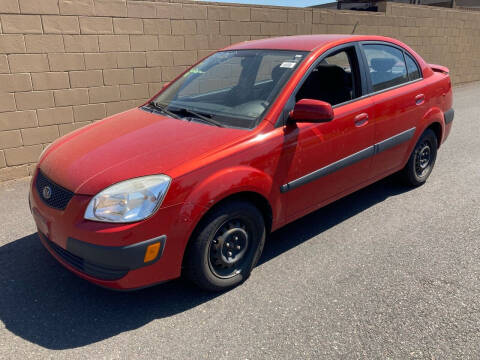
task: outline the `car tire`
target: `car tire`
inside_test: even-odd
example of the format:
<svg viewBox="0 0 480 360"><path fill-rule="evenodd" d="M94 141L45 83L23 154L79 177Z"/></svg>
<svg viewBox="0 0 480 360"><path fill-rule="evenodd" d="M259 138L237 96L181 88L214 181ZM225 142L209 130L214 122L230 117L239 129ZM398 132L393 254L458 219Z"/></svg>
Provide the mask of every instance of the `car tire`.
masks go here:
<svg viewBox="0 0 480 360"><path fill-rule="evenodd" d="M402 177L405 183L408 185L416 187L425 183L432 171L436 160L438 144L436 134L431 129L427 129L422 135L415 146L405 167L401 172Z"/></svg>
<svg viewBox="0 0 480 360"><path fill-rule="evenodd" d="M187 247L184 264L184 273L190 280L203 289L211 291L223 291L239 285L247 279L260 257L265 243L266 233L264 218L258 208L246 201L236 200L218 205L203 219L194 233Z"/></svg>

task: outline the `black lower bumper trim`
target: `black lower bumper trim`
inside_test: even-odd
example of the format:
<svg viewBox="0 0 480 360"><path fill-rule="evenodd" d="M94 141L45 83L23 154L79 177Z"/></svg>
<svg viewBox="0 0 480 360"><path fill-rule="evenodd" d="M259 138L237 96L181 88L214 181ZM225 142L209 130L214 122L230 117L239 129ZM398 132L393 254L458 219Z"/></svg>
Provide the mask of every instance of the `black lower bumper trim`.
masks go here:
<svg viewBox="0 0 480 360"><path fill-rule="evenodd" d="M150 265L156 262L162 255L166 240L165 235L139 243L121 247L110 247L97 245L88 243L72 238L67 238L67 250L48 239L44 234L39 233L47 246L66 263L81 272L98 279L103 280L117 280L123 277L131 270ZM155 244L160 242L160 248L157 256L152 260L144 263L145 253L149 245Z"/></svg>
<svg viewBox="0 0 480 360"><path fill-rule="evenodd" d="M452 107L451 109L445 112L444 115L445 123L446 125L453 121L454 117L454 110Z"/></svg>

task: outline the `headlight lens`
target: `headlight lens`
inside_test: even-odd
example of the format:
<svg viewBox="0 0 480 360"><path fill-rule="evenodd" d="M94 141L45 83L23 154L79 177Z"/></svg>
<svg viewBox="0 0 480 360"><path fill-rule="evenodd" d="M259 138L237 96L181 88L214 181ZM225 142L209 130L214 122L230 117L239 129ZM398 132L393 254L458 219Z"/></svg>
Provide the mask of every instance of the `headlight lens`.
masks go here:
<svg viewBox="0 0 480 360"><path fill-rule="evenodd" d="M128 180L118 183L107 188L96 195L90 202L87 207L84 217L85 219L104 222L121 223L135 222L146 218L155 212L162 202L169 187L171 179L168 175L152 175Z"/></svg>

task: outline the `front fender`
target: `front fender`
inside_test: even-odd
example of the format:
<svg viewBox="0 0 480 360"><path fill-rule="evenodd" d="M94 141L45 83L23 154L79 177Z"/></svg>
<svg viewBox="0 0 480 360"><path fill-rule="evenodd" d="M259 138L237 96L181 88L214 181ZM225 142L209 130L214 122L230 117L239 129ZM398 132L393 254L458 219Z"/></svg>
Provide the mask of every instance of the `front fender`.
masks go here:
<svg viewBox="0 0 480 360"><path fill-rule="evenodd" d="M272 189L272 178L265 173L253 167L242 165L223 169L209 176L195 186L194 190L189 194L185 201L187 203L191 203L208 209L213 205L225 198L236 193L248 191L257 193L269 200Z"/></svg>

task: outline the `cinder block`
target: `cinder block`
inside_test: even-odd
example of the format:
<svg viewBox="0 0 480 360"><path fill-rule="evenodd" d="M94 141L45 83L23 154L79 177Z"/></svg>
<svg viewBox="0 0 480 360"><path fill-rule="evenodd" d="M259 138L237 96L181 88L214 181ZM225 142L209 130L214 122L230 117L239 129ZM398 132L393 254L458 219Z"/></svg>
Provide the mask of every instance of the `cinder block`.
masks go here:
<svg viewBox="0 0 480 360"><path fill-rule="evenodd" d="M24 36L22 35L13 34L11 35L0 35L0 51L3 53L25 53L26 50Z"/></svg>
<svg viewBox="0 0 480 360"><path fill-rule="evenodd" d="M85 53L84 55L86 68L87 70L92 69L102 69L117 68L117 53Z"/></svg>
<svg viewBox="0 0 480 360"><path fill-rule="evenodd" d="M159 82L157 83L150 83L148 84L149 88L149 97L153 97L155 95L162 89L163 85L163 83Z"/></svg>
<svg viewBox="0 0 480 360"><path fill-rule="evenodd" d="M149 96L148 88L148 84L135 84L131 85L120 85L120 96L121 100L147 99Z"/></svg>
<svg viewBox="0 0 480 360"><path fill-rule="evenodd" d="M65 52L62 35L25 35L26 51L30 53L39 53L60 52Z"/></svg>
<svg viewBox="0 0 480 360"><path fill-rule="evenodd" d="M133 69L111 69L109 70L104 70L103 72L103 76L105 85L113 85L128 84L132 84L134 79L133 74Z"/></svg>
<svg viewBox="0 0 480 360"><path fill-rule="evenodd" d="M59 0L60 13L64 15L94 15L95 13L94 8L94 4L93 0Z"/></svg>
<svg viewBox="0 0 480 360"><path fill-rule="evenodd" d="M234 21L250 21L251 19L251 9L248 7L230 7L230 19Z"/></svg>
<svg viewBox="0 0 480 360"><path fill-rule="evenodd" d="M157 36L153 35L130 35L130 50L133 51L139 51L158 50L158 40Z"/></svg>
<svg viewBox="0 0 480 360"><path fill-rule="evenodd" d="M230 8L226 6L208 6L207 9L207 14L208 14L207 18L211 20L230 20Z"/></svg>
<svg viewBox="0 0 480 360"><path fill-rule="evenodd" d="M107 116L109 116L131 109L139 105L139 100L126 100L122 101L108 103L106 104L106 108Z"/></svg>
<svg viewBox="0 0 480 360"><path fill-rule="evenodd" d="M145 52L120 52L122 53L118 53L118 54L117 58L118 68L120 68L146 67L146 56Z"/></svg>
<svg viewBox="0 0 480 360"><path fill-rule="evenodd" d="M48 143L54 140L59 137L59 131L57 125L53 125L49 126L45 126L36 128L22 129L21 131L24 145L32 145Z"/></svg>
<svg viewBox="0 0 480 360"><path fill-rule="evenodd" d="M73 131L83 127L92 123L89 121L84 121L86 122L81 122L70 124L63 124L59 125L59 128L60 136L63 136Z"/></svg>
<svg viewBox="0 0 480 360"><path fill-rule="evenodd" d="M65 34L79 34L80 30L78 18L73 16L48 15L42 15L42 20L44 33Z"/></svg>
<svg viewBox="0 0 480 360"><path fill-rule="evenodd" d="M69 72L70 82L72 88L84 87L82 88L97 86L103 86L103 78L101 70L88 70L86 71L73 71Z"/></svg>
<svg viewBox="0 0 480 360"><path fill-rule="evenodd" d="M11 72L9 66L7 59L7 55L1 55L0 53L0 73L9 73ZM13 69L12 72L14 72Z"/></svg>
<svg viewBox="0 0 480 360"><path fill-rule="evenodd" d="M147 34L171 34L171 26L170 19L143 19L144 29L144 33Z"/></svg>
<svg viewBox="0 0 480 360"><path fill-rule="evenodd" d="M177 19L182 19L183 17L183 13L182 4L178 3L157 3L155 4L156 10L156 18Z"/></svg>
<svg viewBox="0 0 480 360"><path fill-rule="evenodd" d="M208 35L209 43L209 49L218 49L223 48L229 45L230 43L230 36L212 34L214 35Z"/></svg>
<svg viewBox="0 0 480 360"><path fill-rule="evenodd" d="M49 63L51 71L59 71L80 70L84 70L85 66L84 55L75 53L68 53L64 54L48 54Z"/></svg>
<svg viewBox="0 0 480 360"><path fill-rule="evenodd" d="M0 18L1 20L3 33L16 33L20 34L33 33L42 33L42 25L41 20L39 15L1 15Z"/></svg>
<svg viewBox="0 0 480 360"><path fill-rule="evenodd" d="M148 67L157 66L171 66L174 64L173 59L173 52L171 51L151 51L147 52L147 65Z"/></svg>
<svg viewBox="0 0 480 360"><path fill-rule="evenodd" d="M287 22L287 10L282 9L264 8L251 8L251 21L277 22Z"/></svg>
<svg viewBox="0 0 480 360"><path fill-rule="evenodd" d="M143 23L142 19L132 18L113 18L114 34L143 34Z"/></svg>
<svg viewBox="0 0 480 360"><path fill-rule="evenodd" d="M196 20L196 34L219 34L220 32L220 21L208 20Z"/></svg>
<svg viewBox="0 0 480 360"><path fill-rule="evenodd" d="M34 90L48 90L69 88L70 86L68 74L67 72L43 72L41 73L32 73L32 81Z"/></svg>
<svg viewBox="0 0 480 360"><path fill-rule="evenodd" d="M196 62L196 58L197 54L196 51L192 50L187 50L189 51L175 51L173 52L174 64L175 66L182 65L191 65Z"/></svg>
<svg viewBox="0 0 480 360"><path fill-rule="evenodd" d="M0 149L4 149L18 147L22 146L22 140L20 132L20 130L12 130L8 131L4 131L0 132Z"/></svg>
<svg viewBox="0 0 480 360"><path fill-rule="evenodd" d="M19 92L15 93L15 100L17 109L22 110L32 110L42 108L48 108L54 106L54 102L53 95L52 91L33 91L31 92Z"/></svg>
<svg viewBox="0 0 480 360"><path fill-rule="evenodd" d="M211 48L209 46L209 39L208 35L191 35L185 37L185 49L188 50L207 49Z"/></svg>
<svg viewBox="0 0 480 360"><path fill-rule="evenodd" d="M171 20L172 34L176 35L195 34L197 33L196 22L193 20Z"/></svg>
<svg viewBox="0 0 480 360"><path fill-rule="evenodd" d="M158 46L159 50L181 50L185 49L185 38L186 37L182 36L162 35L158 35Z"/></svg>
<svg viewBox="0 0 480 360"><path fill-rule="evenodd" d="M207 6L203 5L191 4L186 4L186 3L182 5L183 18L186 19L207 19Z"/></svg>
<svg viewBox="0 0 480 360"><path fill-rule="evenodd" d="M3 171L5 169L1 169L6 167L6 162L4 152L3 150L0 150L0 181L2 181L2 177Z"/></svg>
<svg viewBox="0 0 480 360"><path fill-rule="evenodd" d="M80 17L79 19L81 34L113 34L113 25L112 18L104 17Z"/></svg>
<svg viewBox="0 0 480 360"><path fill-rule="evenodd" d="M76 122L90 121L102 119L106 116L105 104L100 103L98 104L93 104L74 106L73 109L75 123Z"/></svg>
<svg viewBox="0 0 480 360"><path fill-rule="evenodd" d="M303 23L305 20L304 10L302 9L288 9L287 12L287 21L290 23Z"/></svg>
<svg viewBox="0 0 480 360"><path fill-rule="evenodd" d="M33 127L37 125L37 119L35 111L17 111L15 112L10 112L0 113L0 131L8 130L19 129L30 127Z"/></svg>
<svg viewBox="0 0 480 360"><path fill-rule="evenodd" d="M21 13L28 14L58 14L59 12L58 0L18 0L20 8Z"/></svg>
<svg viewBox="0 0 480 360"><path fill-rule="evenodd" d="M37 161L43 149L42 145L34 145L30 146L26 146L18 148L8 149L4 150L7 165L10 166L17 165L21 165L29 163L33 163Z"/></svg>
<svg viewBox="0 0 480 360"><path fill-rule="evenodd" d="M19 13L20 11L18 3L18 0L2 0L1 8L1 12L4 13Z"/></svg>
<svg viewBox="0 0 480 360"><path fill-rule="evenodd" d="M174 79L179 75L186 70L187 66L167 66L162 68L162 81L166 82Z"/></svg>
<svg viewBox="0 0 480 360"><path fill-rule="evenodd" d="M162 77L161 76L161 67L151 67L149 68L135 68L134 71L134 82L137 83L161 82Z"/></svg>
<svg viewBox="0 0 480 360"><path fill-rule="evenodd" d="M258 35L261 33L260 24L261 23L244 22L229 21L225 21L220 23L220 34L225 35Z"/></svg>
<svg viewBox="0 0 480 360"><path fill-rule="evenodd" d="M89 103L102 103L107 102L116 101L120 100L120 93L119 86L103 86L99 87L93 87L88 89L89 95Z"/></svg>
<svg viewBox="0 0 480 360"><path fill-rule="evenodd" d="M155 12L156 12L155 4L153 2L145 1L127 1L127 17L148 18L155 18L156 16Z"/></svg>
<svg viewBox="0 0 480 360"><path fill-rule="evenodd" d="M128 35L99 35L99 47L101 52L109 52L126 51L130 51L130 43Z"/></svg>
<svg viewBox="0 0 480 360"><path fill-rule="evenodd" d="M88 96L88 90L83 88L77 88L79 89L74 89L54 90L54 97L56 106L64 106L77 105L88 104L89 101Z"/></svg>
<svg viewBox="0 0 480 360"><path fill-rule="evenodd" d="M49 70L48 63L47 54L12 54L8 56L8 61L10 65L10 69L12 73L23 72L40 72Z"/></svg>
<svg viewBox="0 0 480 360"><path fill-rule="evenodd" d="M112 0L95 0L95 12L97 16L104 16L123 17L127 17L127 12L126 1Z"/></svg>
<svg viewBox="0 0 480 360"><path fill-rule="evenodd" d="M32 84L30 74L26 73L19 73L17 74L0 74L0 92L8 92L27 91L32 90Z"/></svg>
<svg viewBox="0 0 480 360"><path fill-rule="evenodd" d="M64 35L63 37L65 49L66 52L98 52L99 50L98 39L98 35Z"/></svg>
<svg viewBox="0 0 480 360"><path fill-rule="evenodd" d="M15 99L13 93L0 93L0 112L13 111L15 111L16 108L15 103Z"/></svg>
<svg viewBox="0 0 480 360"><path fill-rule="evenodd" d="M73 121L73 111L71 106L64 107L59 107L44 109L37 109L37 115L39 126L45 126L57 124L72 123Z"/></svg>
<svg viewBox="0 0 480 360"><path fill-rule="evenodd" d="M24 165L20 166L8 167L0 169L0 181L6 181L28 176L29 174L29 166L27 165Z"/></svg>

